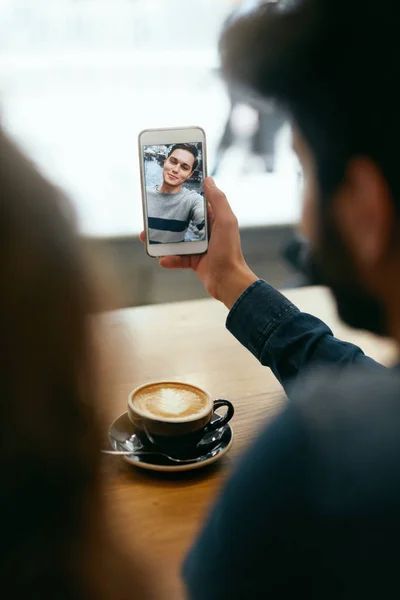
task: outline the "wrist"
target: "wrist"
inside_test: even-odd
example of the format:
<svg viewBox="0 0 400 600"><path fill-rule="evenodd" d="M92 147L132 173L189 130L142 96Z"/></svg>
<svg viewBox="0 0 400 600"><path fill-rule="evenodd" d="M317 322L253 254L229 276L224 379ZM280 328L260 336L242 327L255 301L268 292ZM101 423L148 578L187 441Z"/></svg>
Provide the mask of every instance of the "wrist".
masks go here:
<svg viewBox="0 0 400 600"><path fill-rule="evenodd" d="M250 285L259 279L246 265L229 271L220 281L218 285L218 291L215 296L217 300L221 301L229 310L232 308L236 301Z"/></svg>

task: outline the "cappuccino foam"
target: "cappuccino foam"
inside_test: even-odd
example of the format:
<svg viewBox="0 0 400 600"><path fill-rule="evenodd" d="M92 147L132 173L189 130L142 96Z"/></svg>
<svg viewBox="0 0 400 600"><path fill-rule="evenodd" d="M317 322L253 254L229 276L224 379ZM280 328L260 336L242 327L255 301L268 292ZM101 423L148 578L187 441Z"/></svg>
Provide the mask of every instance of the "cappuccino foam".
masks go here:
<svg viewBox="0 0 400 600"><path fill-rule="evenodd" d="M150 385L138 391L133 399L134 405L145 415L153 418L182 419L202 413L209 406L209 400L206 394L195 388L181 384L173 384L164 383Z"/></svg>

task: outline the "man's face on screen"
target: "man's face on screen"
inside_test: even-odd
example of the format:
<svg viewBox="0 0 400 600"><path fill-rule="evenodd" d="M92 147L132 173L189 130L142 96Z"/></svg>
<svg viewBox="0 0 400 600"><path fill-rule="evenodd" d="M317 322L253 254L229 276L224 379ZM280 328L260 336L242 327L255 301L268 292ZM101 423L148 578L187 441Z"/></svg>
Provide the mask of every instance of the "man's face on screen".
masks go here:
<svg viewBox="0 0 400 600"><path fill-rule="evenodd" d="M172 152L172 154L164 161L163 176L165 184L174 187L179 187L192 175L195 158L191 152L183 149L177 149Z"/></svg>

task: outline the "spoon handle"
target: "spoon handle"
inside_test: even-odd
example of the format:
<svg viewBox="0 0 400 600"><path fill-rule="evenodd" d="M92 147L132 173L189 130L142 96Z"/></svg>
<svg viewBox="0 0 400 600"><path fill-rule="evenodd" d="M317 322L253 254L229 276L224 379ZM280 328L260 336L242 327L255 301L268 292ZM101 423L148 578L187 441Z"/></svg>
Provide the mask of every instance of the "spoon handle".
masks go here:
<svg viewBox="0 0 400 600"><path fill-rule="evenodd" d="M105 454L114 455L126 456L136 454L141 450L137 451L122 451L110 450L106 450L102 449L101 452Z"/></svg>

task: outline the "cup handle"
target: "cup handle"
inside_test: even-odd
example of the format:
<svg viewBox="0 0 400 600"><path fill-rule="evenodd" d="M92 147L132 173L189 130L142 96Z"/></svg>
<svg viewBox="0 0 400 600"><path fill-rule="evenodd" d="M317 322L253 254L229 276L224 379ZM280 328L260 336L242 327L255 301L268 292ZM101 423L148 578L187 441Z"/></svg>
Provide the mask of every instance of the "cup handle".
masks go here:
<svg viewBox="0 0 400 600"><path fill-rule="evenodd" d="M221 399L216 399L213 404L213 413L217 411L220 407L227 407L226 415L218 417L219 419L209 424L208 429L210 431L222 428L231 420L234 414L234 408L231 402L227 400Z"/></svg>

